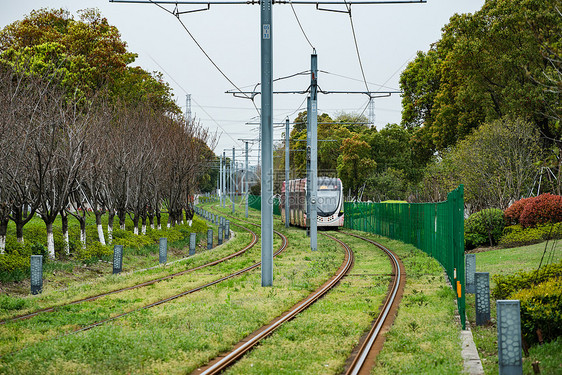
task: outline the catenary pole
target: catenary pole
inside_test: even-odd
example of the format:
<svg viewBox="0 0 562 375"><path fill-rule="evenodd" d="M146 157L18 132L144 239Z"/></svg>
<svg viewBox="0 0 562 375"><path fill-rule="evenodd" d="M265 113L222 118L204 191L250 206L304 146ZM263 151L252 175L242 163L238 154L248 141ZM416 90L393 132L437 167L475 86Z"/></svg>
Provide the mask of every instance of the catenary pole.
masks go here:
<svg viewBox="0 0 562 375"><path fill-rule="evenodd" d="M232 151L232 165L231 172L232 176L231 181L232 179L231 187L232 191L231 196L232 194L232 214L236 213L235 212L235 201L236 197L237 181L235 180L236 176L236 170L237 170L235 162L235 149L233 146Z"/></svg>
<svg viewBox="0 0 562 375"><path fill-rule="evenodd" d="M290 162L289 139L289 119L287 117L285 127L285 203L285 228L289 228L290 219L289 206L290 193L289 188L290 187L289 180L290 179L289 172Z"/></svg>
<svg viewBox="0 0 562 375"><path fill-rule="evenodd" d="M245 144L245 166L244 179L245 199L245 218L248 218L248 202L249 195L248 174L248 167L249 169L248 160L248 141L246 141Z"/></svg>
<svg viewBox="0 0 562 375"><path fill-rule="evenodd" d="M318 174L317 167L317 56L315 52L311 56L311 84L310 105L311 113L306 117L310 118L309 123L311 127L310 132L310 184L309 188L310 194L310 246L312 251L317 251L317 178Z"/></svg>
<svg viewBox="0 0 562 375"><path fill-rule="evenodd" d="M262 145L261 150L262 167L261 180L261 225L262 241L261 266L262 286L273 286L273 130L272 111L273 97L272 90L273 86L272 77L273 69L272 65L273 61L272 29L272 0L262 0L260 3L260 13L261 57L261 140Z"/></svg>

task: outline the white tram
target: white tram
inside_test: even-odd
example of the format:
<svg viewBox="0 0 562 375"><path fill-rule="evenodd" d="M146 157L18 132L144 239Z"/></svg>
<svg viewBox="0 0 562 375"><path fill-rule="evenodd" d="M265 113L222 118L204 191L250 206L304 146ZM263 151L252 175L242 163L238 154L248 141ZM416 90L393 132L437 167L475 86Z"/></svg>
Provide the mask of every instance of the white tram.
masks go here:
<svg viewBox="0 0 562 375"><path fill-rule="evenodd" d="M317 227L341 227L344 223L344 218L342 210L343 202L343 192L340 178L318 177L317 184ZM282 185L282 190L279 203L280 203L282 221L285 222L285 194L288 184L289 198L289 212L290 224L295 226L306 227L306 192L307 188L306 183L306 179L298 179L296 180L284 181Z"/></svg>

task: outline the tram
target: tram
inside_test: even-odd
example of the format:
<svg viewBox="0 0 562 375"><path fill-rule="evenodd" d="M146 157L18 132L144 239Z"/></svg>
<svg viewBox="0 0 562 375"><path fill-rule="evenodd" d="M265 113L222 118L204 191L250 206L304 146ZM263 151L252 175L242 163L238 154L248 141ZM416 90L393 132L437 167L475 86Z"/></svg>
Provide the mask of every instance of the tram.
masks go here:
<svg viewBox="0 0 562 375"><path fill-rule="evenodd" d="M342 183L339 178L322 177L318 177L317 184L317 228L341 227L344 223L344 218L342 210L343 202L343 194ZM285 194L287 189L289 193L289 212L290 224L295 226L306 227L306 192L307 188L306 179L297 179L283 182L280 200L281 217L283 222L285 222Z"/></svg>

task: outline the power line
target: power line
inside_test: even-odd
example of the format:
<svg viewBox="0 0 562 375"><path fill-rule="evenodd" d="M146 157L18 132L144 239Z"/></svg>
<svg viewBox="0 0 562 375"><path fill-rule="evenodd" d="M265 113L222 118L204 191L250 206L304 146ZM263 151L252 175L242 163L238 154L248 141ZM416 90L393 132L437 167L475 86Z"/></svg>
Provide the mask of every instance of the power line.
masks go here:
<svg viewBox="0 0 562 375"><path fill-rule="evenodd" d="M361 72L365 86L367 91L370 91L367 83L361 58L358 45L354 26L351 9L351 4L348 4L346 0L344 0L344 2L348 10L348 12L351 28L355 46Z"/></svg>
<svg viewBox="0 0 562 375"><path fill-rule="evenodd" d="M153 0L148 0L152 3L175 17L193 41L201 51L207 58L211 63L221 74L227 81L239 91L242 92L242 90L230 79L214 61L210 56L203 48L193 35L185 25L180 18L180 12L175 13L167 9ZM247 95L244 95L246 98L251 100L258 114L260 114L259 110L255 104L253 98Z"/></svg>
<svg viewBox="0 0 562 375"><path fill-rule="evenodd" d="M198 106L199 106L204 113L230 138L235 142L237 143L237 142L213 117L192 97L192 101ZM149 54L148 53L148 57L167 75L180 89L184 91L185 94L189 94L188 93L173 77Z"/></svg>
<svg viewBox="0 0 562 375"><path fill-rule="evenodd" d="M298 17L293 5L292 0L289 1L290 5L297 22L306 40L312 49L314 51L315 51L315 47L313 46L304 30L302 25Z"/></svg>

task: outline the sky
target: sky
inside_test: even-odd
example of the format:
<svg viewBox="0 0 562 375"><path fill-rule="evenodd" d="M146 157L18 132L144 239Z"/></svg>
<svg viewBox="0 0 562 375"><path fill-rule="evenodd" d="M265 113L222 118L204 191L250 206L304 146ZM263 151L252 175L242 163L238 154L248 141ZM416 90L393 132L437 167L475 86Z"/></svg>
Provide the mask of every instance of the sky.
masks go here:
<svg viewBox="0 0 562 375"><path fill-rule="evenodd" d="M260 108L260 96L255 96L254 105L250 99L235 97L225 91L238 89L253 91L260 80L260 10L258 5L211 5L209 10L183 14L180 18L194 40L174 16L153 4L134 4L112 3L107 0L0 0L0 28L5 26L40 8L64 8L77 17L77 10L96 7L120 32L130 51L139 54L132 66L139 66L148 71L160 71L173 89L174 97L182 110L186 110L186 94L191 94L191 114L218 139L214 150L217 155L225 150L232 156L232 147L236 147L236 158L243 158L243 140L256 139L250 146L250 163L256 164L258 155L259 116L255 107ZM482 7L484 0L428 0L426 4L352 5L351 19L347 13L317 10L315 5L277 4L273 6L272 36L273 40L273 79L308 71L313 46L318 56L318 86L326 91L366 91L362 77L361 64L370 91L398 91L400 74L418 51L427 51L440 37L442 28L455 13L473 13ZM329 113L332 118L343 112L369 115L367 95L357 94L318 94L318 113ZM273 107L274 123L284 124L287 117L292 121L306 106L306 94L280 94L274 96ZM401 123L401 99L399 93L374 100L375 126L379 129L390 123ZM310 75L304 74L274 82L274 91L305 91L310 84ZM207 6L178 5L179 11L198 10ZM280 139L285 128L283 124L275 129L274 140ZM319 6L335 10L345 10L343 6ZM213 63L227 76L229 81L218 70ZM167 5L172 12L176 5Z"/></svg>

